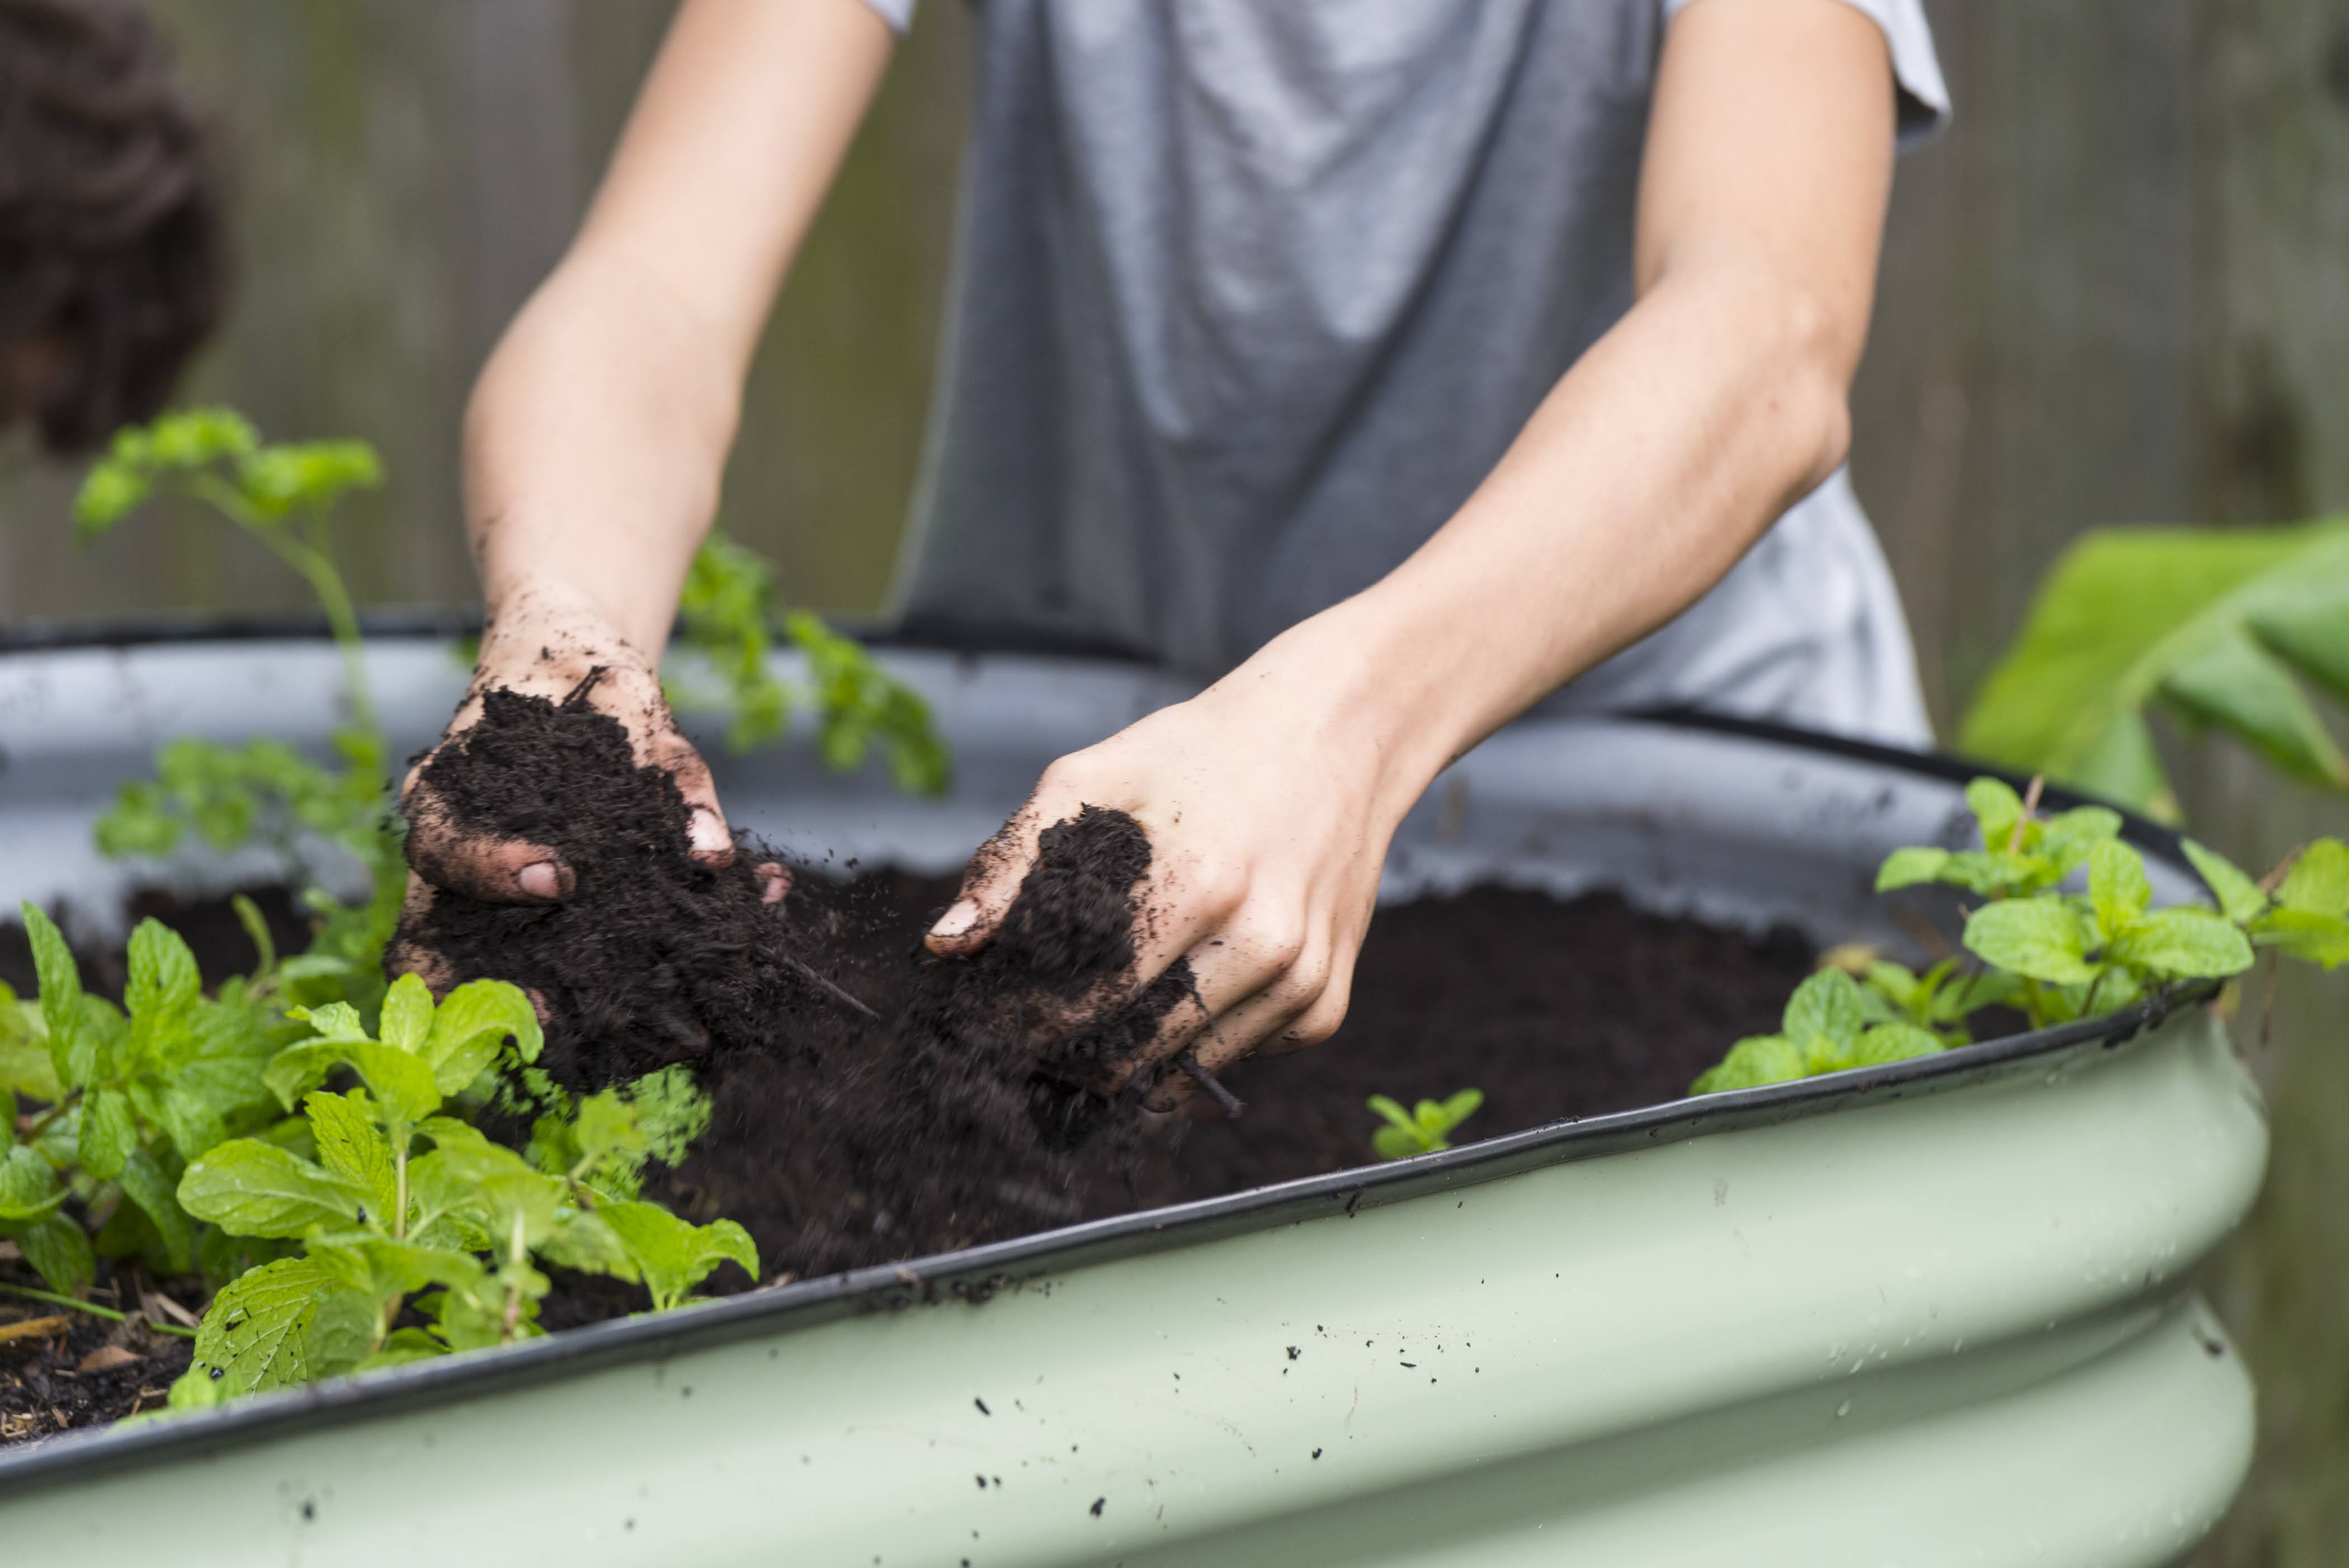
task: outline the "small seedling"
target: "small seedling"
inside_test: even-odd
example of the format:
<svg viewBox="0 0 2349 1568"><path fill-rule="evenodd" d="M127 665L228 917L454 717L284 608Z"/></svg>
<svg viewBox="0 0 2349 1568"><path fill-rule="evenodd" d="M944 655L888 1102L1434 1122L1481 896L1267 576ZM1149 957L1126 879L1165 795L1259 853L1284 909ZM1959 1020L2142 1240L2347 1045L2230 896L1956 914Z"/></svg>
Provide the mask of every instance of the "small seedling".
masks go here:
<svg viewBox="0 0 2349 1568"><path fill-rule="evenodd" d="M1899 849L1884 861L1876 884L1880 892L1931 882L1953 885L1985 900L1968 913L1962 937L1968 958L1945 960L1922 975L1851 953L1866 984L1833 966L1806 980L1789 1003L1781 1034L1743 1040L1696 1081L1693 1093L1745 1088L1918 1056L1971 1041L1970 1015L1991 1005L2018 1008L2038 1027L2102 1016L2196 980L2226 979L2249 970L2260 947L2331 968L2349 960L2349 847L2329 838L2307 845L2259 883L2204 846L2187 841L2184 851L2215 893L2219 907L2152 907L2152 886L2140 852L2118 839L2119 815L2101 807L2080 807L2041 820L2034 813L2037 784L2027 799L1999 780L1982 778L1966 789L1982 841L1980 850Z"/></svg>
<svg viewBox="0 0 2349 1568"><path fill-rule="evenodd" d="M1374 1130L1371 1142L1381 1159L1399 1160L1451 1148L1448 1135L1478 1109L1485 1100L1482 1090L1471 1088L1458 1092L1440 1102L1423 1099L1409 1112L1389 1096L1372 1095L1365 1104L1388 1124Z"/></svg>

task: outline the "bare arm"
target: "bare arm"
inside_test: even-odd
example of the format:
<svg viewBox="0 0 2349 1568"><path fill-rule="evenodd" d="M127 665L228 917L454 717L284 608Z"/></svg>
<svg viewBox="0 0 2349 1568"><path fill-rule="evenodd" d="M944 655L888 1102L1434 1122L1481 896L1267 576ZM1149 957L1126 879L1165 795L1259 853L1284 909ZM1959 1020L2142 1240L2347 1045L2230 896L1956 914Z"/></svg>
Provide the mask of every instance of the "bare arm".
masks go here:
<svg viewBox="0 0 2349 1568"><path fill-rule="evenodd" d="M489 685L558 696L602 665L594 700L628 724L641 757L670 767L695 809L695 849L713 861L731 858L731 843L706 767L676 729L660 696L657 669L685 573L713 518L748 366L780 284L835 173L893 49L890 29L863 0L688 0L678 14L580 233L561 263L517 316L480 376L464 423L468 524L490 618L473 687L450 732L470 727ZM411 859L429 882L498 900L558 897L570 887L569 872L539 846L465 838L418 796L410 775Z"/></svg>
<svg viewBox="0 0 2349 1568"><path fill-rule="evenodd" d="M1209 1069L1264 1039L1296 1046L1325 1038L1339 1024L1389 841L1403 814L1444 766L1550 690L1674 616L1718 580L1787 505L1835 470L1847 444L1847 392L1866 334L1893 147L1893 103L1887 46L1873 22L1839 0L1698 0L1667 31L1640 194L1636 305L1554 388L1492 475L1434 537L1383 582L1290 630L1206 693L1053 766L1018 824L1017 852L990 859L930 937L934 949L959 953L983 944L1023 872L1036 830L1089 802L1133 811L1152 835L1154 927L1137 985L1186 954L1218 1028L1198 1054ZM1186 1007L1172 1019L1154 1049L1163 1058L1206 1033L1206 1016Z"/></svg>

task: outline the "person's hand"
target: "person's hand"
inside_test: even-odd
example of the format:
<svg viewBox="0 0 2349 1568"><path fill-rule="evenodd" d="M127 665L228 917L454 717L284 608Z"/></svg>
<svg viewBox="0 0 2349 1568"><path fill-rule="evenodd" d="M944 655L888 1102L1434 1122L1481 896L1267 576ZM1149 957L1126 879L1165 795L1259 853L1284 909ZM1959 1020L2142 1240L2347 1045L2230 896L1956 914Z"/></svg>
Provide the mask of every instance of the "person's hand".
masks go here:
<svg viewBox="0 0 2349 1568"><path fill-rule="evenodd" d="M1102 1012L1114 1013L1180 958L1191 963L1195 996L1173 1007L1142 1056L1121 1070L1117 1080L1190 1049L1210 1075L1245 1054L1287 1052L1327 1039L1345 1017L1355 961L1373 910L1382 862L1394 829L1449 753L1392 739L1395 713L1378 693L1359 689L1344 631L1323 617L1300 626L1213 687L1049 767L1028 802L972 864L959 896L927 934L928 950L943 956L970 955L987 945L1036 859L1040 830L1091 806L1123 810L1139 821L1152 843L1152 867L1137 892L1136 966ZM1195 1082L1179 1070L1168 1074L1148 1104L1168 1109L1195 1092Z"/></svg>
<svg viewBox="0 0 2349 1568"><path fill-rule="evenodd" d="M713 866L730 865L737 851L708 767L674 723L652 658L616 633L590 601L558 583L540 581L517 588L502 601L485 629L472 682L437 748L410 769L401 787L410 876L403 916L386 959L394 973L415 972L439 988L440 965L415 935L419 919L440 889L498 903L560 903L574 892L575 874L555 851L543 845L466 831L436 799L423 776L431 758L480 720L484 692L501 687L560 702L595 675L586 700L626 727L638 763L666 768L691 809L690 841L693 858ZM789 889L788 874L779 863L761 865L766 902L778 903Z"/></svg>

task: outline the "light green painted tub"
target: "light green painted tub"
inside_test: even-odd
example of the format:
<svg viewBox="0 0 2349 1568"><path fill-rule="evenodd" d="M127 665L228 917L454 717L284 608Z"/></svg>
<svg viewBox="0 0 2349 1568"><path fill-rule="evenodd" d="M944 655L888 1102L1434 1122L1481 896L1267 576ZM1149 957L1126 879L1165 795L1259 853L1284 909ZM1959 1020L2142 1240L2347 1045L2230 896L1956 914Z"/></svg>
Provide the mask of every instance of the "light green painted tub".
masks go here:
<svg viewBox="0 0 2349 1568"><path fill-rule="evenodd" d="M1428 1158L1088 1226L316 1388L171 1424L0 1450L0 1535L11 1561L208 1563L1346 1564L2158 1565L2184 1554L2226 1505L2250 1455L2252 1389L2189 1276L2252 1200L2267 1151L2258 1096L2205 1008L2193 1005L1855 1074L1557 1126ZM1865 882L1886 847L1956 834L1956 768L1745 727L1561 717L1523 723L1460 765L1406 830L1389 870L1395 894L1492 875L1565 889L1607 882L1651 904L1878 940L1892 929ZM324 686L312 645L23 652L0 660L0 893L44 896L111 874L75 861L70 819L163 727L239 734L244 689ZM790 764L724 770L735 813L851 852L947 864L1048 759L1169 695L1153 677L1108 665L904 654L898 666L933 688L962 751L962 782L949 802L915 807ZM428 734L459 676L421 641L378 652L378 679L401 723ZM2156 832L2140 830L2167 897L2194 886Z"/></svg>

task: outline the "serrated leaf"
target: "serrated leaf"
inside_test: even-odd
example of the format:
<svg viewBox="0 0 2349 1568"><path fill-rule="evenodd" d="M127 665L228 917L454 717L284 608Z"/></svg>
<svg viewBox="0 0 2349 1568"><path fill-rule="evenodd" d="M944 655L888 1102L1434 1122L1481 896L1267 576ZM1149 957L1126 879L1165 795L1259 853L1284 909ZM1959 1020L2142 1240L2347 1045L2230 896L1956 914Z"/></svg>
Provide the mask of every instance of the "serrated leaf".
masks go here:
<svg viewBox="0 0 2349 1568"><path fill-rule="evenodd" d="M2330 970L2349 960L2349 919L2279 908L2262 917L2251 934L2255 945L2273 948L2303 961L2313 963Z"/></svg>
<svg viewBox="0 0 2349 1568"><path fill-rule="evenodd" d="M357 1008L345 1002L334 1002L313 1008L295 1008L289 1011L289 1016L307 1022L321 1038L335 1041L369 1040Z"/></svg>
<svg viewBox="0 0 2349 1568"><path fill-rule="evenodd" d="M1744 1038L1733 1046L1723 1060L1699 1077L1690 1091L1698 1095L1745 1088L1800 1078L1807 1075L1806 1055L1784 1036L1773 1036Z"/></svg>
<svg viewBox="0 0 2349 1568"><path fill-rule="evenodd" d="M433 1065L436 1081L444 1094L457 1094L490 1066L509 1036L514 1040L518 1057L525 1064L535 1061L543 1047L543 1027L527 994L509 983L479 979L455 988L440 1004L424 1055Z"/></svg>
<svg viewBox="0 0 2349 1568"><path fill-rule="evenodd" d="M2340 916L2349 913L2349 846L2335 839L2321 838L2308 844L2295 859L2277 892L2276 902L2286 909L2314 914Z"/></svg>
<svg viewBox="0 0 2349 1568"><path fill-rule="evenodd" d="M2222 914L2239 923L2249 923L2265 911L2269 901L2249 876L2228 860L2189 838L2180 841L2183 851L2217 898Z"/></svg>
<svg viewBox="0 0 2349 1568"><path fill-rule="evenodd" d="M181 1206L172 1184L150 1154L141 1148L131 1150L116 1180L126 1196L147 1219L161 1242L172 1273L183 1273L192 1266L196 1244L195 1228Z"/></svg>
<svg viewBox="0 0 2349 1568"><path fill-rule="evenodd" d="M288 1047L273 1057L263 1069L263 1079L288 1112L295 1109L304 1094L323 1083L329 1071L345 1057L342 1045L336 1042L313 1040Z"/></svg>
<svg viewBox="0 0 2349 1568"><path fill-rule="evenodd" d="M277 1238L297 1238L315 1227L328 1227L355 1218L368 1194L362 1186L274 1145L248 1138L223 1143L190 1165L178 1188L178 1199L187 1213L236 1234Z"/></svg>
<svg viewBox="0 0 2349 1568"><path fill-rule="evenodd" d="M201 978L194 958L183 939L151 917L141 921L129 937L128 957L129 977L125 994L126 1006L134 1018L145 1018L182 1009L194 1002L201 990Z"/></svg>
<svg viewBox="0 0 2349 1568"><path fill-rule="evenodd" d="M2052 867L2052 874L2043 878L2043 885L2051 885L2090 861L2097 845L2116 839L2123 823L2119 814L2108 808L2094 805L2079 807L2054 815L2037 825L2034 853Z"/></svg>
<svg viewBox="0 0 2349 1568"><path fill-rule="evenodd" d="M1879 892L1914 885L1931 883L1939 881L1951 858L1949 851L1938 848L1909 847L1894 850L1887 858L1878 871L1874 888Z"/></svg>
<svg viewBox="0 0 2349 1568"><path fill-rule="evenodd" d="M358 1367L369 1355L380 1323L381 1299L370 1292L348 1288L323 1291L315 1299L312 1313L305 1330L304 1356L305 1381L346 1374Z"/></svg>
<svg viewBox="0 0 2349 1568"><path fill-rule="evenodd" d="M25 1260L52 1291L73 1295L94 1281L95 1255L88 1235L80 1225L60 1213L26 1228L15 1237Z"/></svg>
<svg viewBox="0 0 2349 1568"><path fill-rule="evenodd" d="M111 1088L99 1091L84 1103L78 1126L78 1156L82 1168L98 1180L112 1181L119 1174L129 1154L139 1147L139 1130L129 1100L122 1091Z"/></svg>
<svg viewBox="0 0 2349 1568"><path fill-rule="evenodd" d="M62 1097L37 1005L16 1001L12 997L0 1004L0 1087L52 1104Z"/></svg>
<svg viewBox="0 0 2349 1568"><path fill-rule="evenodd" d="M96 1075L95 1044L85 1037L87 1029L78 970L64 936L47 914L27 900L20 904L20 913L31 946L40 991L40 1011L47 1030L54 1074L60 1087L68 1090L88 1085Z"/></svg>
<svg viewBox="0 0 2349 1568"><path fill-rule="evenodd" d="M12 1229L43 1221L57 1212L68 1194L47 1161L29 1147L13 1143L0 1153L0 1223Z"/></svg>
<svg viewBox="0 0 2349 1568"><path fill-rule="evenodd" d="M362 1102L347 1095L311 1092L304 1101L320 1167L357 1187L367 1215L378 1224L390 1229L399 1225L394 1153Z"/></svg>
<svg viewBox="0 0 2349 1568"><path fill-rule="evenodd" d="M342 1046L347 1058L357 1067L378 1103L391 1115L411 1123L429 1116L440 1107L442 1098L431 1068L419 1057L392 1047L367 1041L352 1041Z"/></svg>
<svg viewBox="0 0 2349 1568"><path fill-rule="evenodd" d="M2138 851L2115 839L2096 842L2089 859L2089 896L2101 930L2108 939L2127 930L2151 904L2152 886Z"/></svg>
<svg viewBox="0 0 2349 1568"><path fill-rule="evenodd" d="M412 1055L423 1056L434 1026L434 1005L430 992L422 980L413 974L403 974L389 985L382 1003L379 1038L382 1045Z"/></svg>
<svg viewBox="0 0 2349 1568"><path fill-rule="evenodd" d="M1783 1032L1798 1048L1808 1050L1814 1041L1825 1042L1835 1048L1846 1047L1857 1037L1865 1024L1865 1009L1857 983L1847 975L1833 969L1815 973L1798 985L1784 1009Z"/></svg>
<svg viewBox="0 0 2349 1568"><path fill-rule="evenodd" d="M2085 944L2076 913L2057 898L2018 898L1988 904L1970 914L1963 934L1963 944L1989 965L2058 985L2082 984L2093 980L2097 970L2085 959Z"/></svg>
<svg viewBox="0 0 2349 1568"><path fill-rule="evenodd" d="M1869 1028L1857 1039L1851 1052L1850 1066L1857 1067L1877 1065L1936 1054L1944 1048L1942 1042L1926 1029L1905 1023L1889 1023Z"/></svg>
<svg viewBox="0 0 2349 1568"><path fill-rule="evenodd" d="M2023 816L2022 799L2011 786L1997 779L1985 776L1973 779L1966 785L1963 796L1975 817L1983 849L1993 852L2007 851L2014 835L2013 830Z"/></svg>
<svg viewBox="0 0 2349 1568"><path fill-rule="evenodd" d="M300 1384L312 1378L308 1331L322 1295L342 1289L332 1272L305 1258L274 1260L245 1274L221 1291L197 1327L193 1369L213 1378L220 1393L233 1395Z"/></svg>
<svg viewBox="0 0 2349 1568"><path fill-rule="evenodd" d="M2116 954L2130 965L2159 975L2178 977L2226 977L2248 969L2254 959L2251 945L2240 930L2221 915L2199 908L2180 906L2157 911L2141 920L2116 947Z"/></svg>
<svg viewBox="0 0 2349 1568"><path fill-rule="evenodd" d="M633 1282L638 1277L635 1262L618 1233L601 1218L599 1212L578 1212L566 1218L537 1248L538 1254L550 1264L579 1272L605 1274Z"/></svg>
<svg viewBox="0 0 2349 1568"><path fill-rule="evenodd" d="M694 1226L654 1204L640 1202L605 1204L596 1212L626 1246L658 1309L674 1306L718 1264L730 1260L740 1264L755 1282L760 1265L755 1247L739 1224L721 1220L706 1226Z"/></svg>

